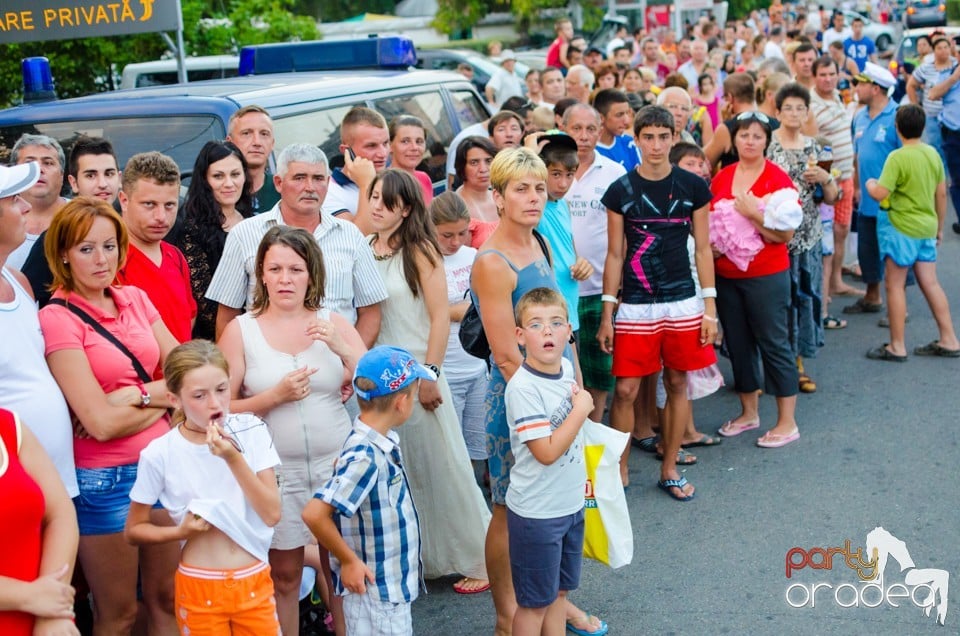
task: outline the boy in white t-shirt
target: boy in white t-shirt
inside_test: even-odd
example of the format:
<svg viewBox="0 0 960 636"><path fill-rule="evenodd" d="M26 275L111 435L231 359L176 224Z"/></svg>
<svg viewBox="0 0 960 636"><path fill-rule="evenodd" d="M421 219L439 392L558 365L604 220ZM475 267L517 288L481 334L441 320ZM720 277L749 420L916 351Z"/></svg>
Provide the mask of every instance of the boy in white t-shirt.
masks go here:
<svg viewBox="0 0 960 636"><path fill-rule="evenodd" d="M565 301L558 292L545 288L538 288L524 294L515 307L518 343L525 348L525 361L506 385L505 400L511 447L515 460L506 497L512 576L518 605L512 627L514 636L523 636L565 632L565 594L579 585L584 532L584 497L586 476L581 428L594 407L592 397L576 384L573 366L561 356L572 333Z"/></svg>
<svg viewBox="0 0 960 636"><path fill-rule="evenodd" d="M229 414L230 392L227 362L218 348L207 340L192 340L173 349L164 362L164 375L179 425L153 441L141 452L136 481L130 493L131 502L124 537L133 545L181 542L180 564L175 576L175 614L181 634L280 634L280 629L268 559L273 530L281 515L280 495L274 468L281 464L264 421L252 414ZM178 526L157 525L151 518L151 509L158 500Z"/></svg>

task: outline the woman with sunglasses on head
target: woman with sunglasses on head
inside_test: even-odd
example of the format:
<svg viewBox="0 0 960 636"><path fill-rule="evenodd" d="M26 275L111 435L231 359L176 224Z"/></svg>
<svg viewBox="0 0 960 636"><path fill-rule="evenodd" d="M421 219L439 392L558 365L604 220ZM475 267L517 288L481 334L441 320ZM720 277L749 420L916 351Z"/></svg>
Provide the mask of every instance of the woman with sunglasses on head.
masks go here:
<svg viewBox="0 0 960 636"><path fill-rule="evenodd" d="M490 185L490 167L497 153L497 149L489 138L477 136L465 138L458 146L455 162L456 180L462 184L455 190L467 206L471 219L469 226L471 235L470 246L477 249L492 233L500 222Z"/></svg>
<svg viewBox="0 0 960 636"><path fill-rule="evenodd" d="M836 199L838 192L836 182L829 171L817 165L822 148L816 139L803 135L801 129L809 113L810 92L798 83L787 83L776 92L775 101L780 127L774 133L766 156L788 173L800 195L803 219L788 244L791 276L791 340L797 362L800 392L811 393L816 391L816 383L805 373L803 359L815 357L817 349L823 345L822 304L822 246L823 226L820 219L819 202L814 200L815 187L820 186L824 203L830 204Z"/></svg>
<svg viewBox="0 0 960 636"><path fill-rule="evenodd" d="M194 338L214 339L218 303L208 300L205 295L222 255L227 235L241 220L252 216L252 195L249 189L250 179L246 161L239 149L228 141L208 141L198 154L184 204L185 224L176 244L183 252L189 268L193 294L199 308L192 334Z"/></svg>
<svg viewBox="0 0 960 636"><path fill-rule="evenodd" d="M433 197L433 183L429 174L417 168L423 162L426 151L426 130L422 120L412 115L400 115L391 120L388 127L391 151L391 167L402 169L411 174L421 186L425 202L429 204Z"/></svg>
<svg viewBox="0 0 960 636"><path fill-rule="evenodd" d="M323 256L313 235L304 230L281 225L267 231L258 248L255 263L256 280L251 311L229 322L218 343L230 367L231 412L252 412L266 421L281 461L278 471L282 510L280 522L275 526L269 557L280 623L284 633L297 633L299 590L303 570L304 548L316 541L301 517L302 510L322 484L333 475L333 465L352 426L343 401L349 397L353 371L366 347L350 321L324 307L325 271ZM330 608L341 635L345 629L339 599L332 595ZM327 553L321 549L321 563L328 590L333 588Z"/></svg>
<svg viewBox="0 0 960 636"><path fill-rule="evenodd" d="M724 329L724 341L729 353L742 412L724 424L718 432L721 436L732 437L759 427L759 395L762 388L777 399L778 417L776 425L756 442L760 447L780 447L798 439L799 434L794 416L798 386L798 375L790 342L788 323L791 302L790 263L786 244L792 237L802 215L794 185L788 174L764 156L773 136L769 118L758 111L742 112L731 121L731 138L740 160L717 173L710 185L714 196L710 227L716 260L715 264L718 314ZM762 359L764 375L759 374Z"/></svg>
<svg viewBox="0 0 960 636"><path fill-rule="evenodd" d="M390 168L377 176L368 191L371 205L371 222L375 232L370 238L370 245L389 295L382 305L383 317L377 345L403 346L437 375L436 381L422 380L413 413L400 431L400 444L413 497L417 504L422 542L423 576L429 579L455 574L463 576L454 586L456 593L467 594L482 592L489 588L484 560L484 540L491 516L476 481L446 377L441 371L450 330L450 312L443 258L434 226L417 187L407 173Z"/></svg>

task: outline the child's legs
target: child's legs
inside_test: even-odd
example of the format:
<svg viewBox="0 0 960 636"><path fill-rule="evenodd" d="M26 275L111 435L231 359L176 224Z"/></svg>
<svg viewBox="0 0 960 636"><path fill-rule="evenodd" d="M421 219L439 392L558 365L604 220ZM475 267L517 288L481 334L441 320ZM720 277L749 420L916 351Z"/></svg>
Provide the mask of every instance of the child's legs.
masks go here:
<svg viewBox="0 0 960 636"><path fill-rule="evenodd" d="M907 268L898 266L889 256L885 261L885 281L888 303L888 316L890 324L890 342L889 347L892 352L902 356L905 352L904 327L906 316L906 304L905 291Z"/></svg>
<svg viewBox="0 0 960 636"><path fill-rule="evenodd" d="M348 634L352 635L387 636L411 636L413 632L412 628L411 603L391 603L377 599L371 592L368 585L367 593L361 594L349 594L343 597L343 604Z"/></svg>
<svg viewBox="0 0 960 636"><path fill-rule="evenodd" d="M176 542L163 544L144 545L139 548L140 578L143 599L147 612L150 634L169 634L175 629L176 623L174 616L174 577L180 557L180 545ZM166 509L154 509L150 511L151 523L162 526L175 526Z"/></svg>
<svg viewBox="0 0 960 636"><path fill-rule="evenodd" d="M553 519L529 519L507 510L510 541L511 567L518 606L513 623L513 636L538 635L542 632L562 634L565 629L566 615L566 602L558 591L575 589L579 585L583 538L583 511ZM552 621L552 626L544 622L549 617Z"/></svg>
<svg viewBox="0 0 960 636"><path fill-rule="evenodd" d="M281 625L285 634L297 632L299 619L299 588L302 576L304 554L303 547L286 550L271 549L268 554Z"/></svg>
<svg viewBox="0 0 960 636"><path fill-rule="evenodd" d="M939 341L941 345L949 349L954 349L957 345L957 338L953 326L947 297L938 280L936 273L936 262L917 262L914 267L918 283L925 297L938 326L939 332Z"/></svg>

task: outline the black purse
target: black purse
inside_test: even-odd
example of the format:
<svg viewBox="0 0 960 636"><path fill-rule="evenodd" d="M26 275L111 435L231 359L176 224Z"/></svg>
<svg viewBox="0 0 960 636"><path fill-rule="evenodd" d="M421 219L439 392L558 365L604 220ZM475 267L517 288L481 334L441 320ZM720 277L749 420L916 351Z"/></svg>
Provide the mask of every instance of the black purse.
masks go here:
<svg viewBox="0 0 960 636"><path fill-rule="evenodd" d="M472 301L460 322L459 339L462 347L469 355L486 360L491 356L491 350L483 326L480 315L475 305ZM552 262L549 250L544 239L535 229L533 233L542 250L548 263L552 268Z"/></svg>

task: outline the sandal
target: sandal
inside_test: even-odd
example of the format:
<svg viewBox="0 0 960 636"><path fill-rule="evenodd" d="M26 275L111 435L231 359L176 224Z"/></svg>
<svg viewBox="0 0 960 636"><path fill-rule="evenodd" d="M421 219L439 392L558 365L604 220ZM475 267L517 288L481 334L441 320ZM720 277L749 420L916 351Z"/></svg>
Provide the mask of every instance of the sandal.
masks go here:
<svg viewBox="0 0 960 636"><path fill-rule="evenodd" d="M817 386L815 382L811 377L804 373L799 374L799 391L803 393L815 393L817 390Z"/></svg>
<svg viewBox="0 0 960 636"><path fill-rule="evenodd" d="M654 436L642 438L631 437L631 445L646 452L653 453L657 452L656 450L657 440L657 436Z"/></svg>
<svg viewBox="0 0 960 636"><path fill-rule="evenodd" d="M843 308L842 312L845 314L879 313L883 308L882 303L872 303L860 298L854 303Z"/></svg>
<svg viewBox="0 0 960 636"><path fill-rule="evenodd" d="M868 351L866 357L869 359L893 362L906 362L908 359L907 355L899 355L894 353L887 348L887 343L885 343Z"/></svg>
<svg viewBox="0 0 960 636"><path fill-rule="evenodd" d="M960 349L947 349L940 345L939 341L933 341L925 345L916 347L913 351L915 355L922 356L933 356L951 358L956 358L960 357Z"/></svg>
<svg viewBox="0 0 960 636"><path fill-rule="evenodd" d="M848 324L846 320L839 319L831 315L827 315L822 318L824 329L832 330L845 328Z"/></svg>
<svg viewBox="0 0 960 636"><path fill-rule="evenodd" d="M586 629L576 627L570 620L566 621L566 629L571 632L580 636L605 636L608 632L609 628L606 622L594 616L584 613L583 617L577 620L582 623L593 626L593 619L596 619L598 626L595 630L589 631Z"/></svg>

